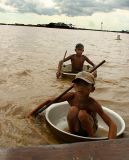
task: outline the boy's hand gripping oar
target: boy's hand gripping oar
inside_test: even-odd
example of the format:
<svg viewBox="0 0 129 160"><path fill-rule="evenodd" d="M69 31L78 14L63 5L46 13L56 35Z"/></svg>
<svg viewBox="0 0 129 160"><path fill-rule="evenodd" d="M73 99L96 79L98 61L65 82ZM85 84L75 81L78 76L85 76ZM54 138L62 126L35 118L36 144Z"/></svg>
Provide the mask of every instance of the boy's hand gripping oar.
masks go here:
<svg viewBox="0 0 129 160"><path fill-rule="evenodd" d="M56 74L57 78L59 78L61 74L61 70L66 56L67 52L67 49L65 53L61 64L59 62L58 69L58 70Z"/></svg>
<svg viewBox="0 0 129 160"><path fill-rule="evenodd" d="M32 110L32 114L29 115L34 116L36 117L39 113L41 113L42 112L52 104L56 102L64 95L70 90L72 89L74 85L71 85L70 87L57 97L52 101L46 105L39 109L39 107L37 107L33 112ZM101 62L88 72L92 73L94 71L104 63L107 61L104 60Z"/></svg>
<svg viewBox="0 0 129 160"><path fill-rule="evenodd" d="M64 55L63 60L61 65L60 72L61 72L62 67L67 53L67 49Z"/></svg>

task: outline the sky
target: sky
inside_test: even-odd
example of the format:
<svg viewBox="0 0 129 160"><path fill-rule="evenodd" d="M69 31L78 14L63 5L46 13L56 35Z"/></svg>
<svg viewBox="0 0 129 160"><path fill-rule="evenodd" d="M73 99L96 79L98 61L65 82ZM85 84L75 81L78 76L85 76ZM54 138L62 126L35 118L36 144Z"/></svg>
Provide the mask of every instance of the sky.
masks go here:
<svg viewBox="0 0 129 160"><path fill-rule="evenodd" d="M0 23L5 23L9 24L12 23L33 24L47 24L51 22L57 23L58 22L62 22L67 24L71 24L76 27L81 28L95 29L112 30L119 31L124 30L128 30L129 32L129 0L0 0Z"/></svg>

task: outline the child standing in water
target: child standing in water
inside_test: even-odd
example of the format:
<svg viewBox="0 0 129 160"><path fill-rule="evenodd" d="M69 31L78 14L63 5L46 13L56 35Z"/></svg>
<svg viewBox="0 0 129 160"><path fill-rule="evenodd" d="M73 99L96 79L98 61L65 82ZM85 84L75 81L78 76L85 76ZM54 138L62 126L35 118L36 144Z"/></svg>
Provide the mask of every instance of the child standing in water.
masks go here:
<svg viewBox="0 0 129 160"><path fill-rule="evenodd" d="M75 79L73 80L75 92L69 92L67 93L58 100L57 103L59 102L68 101L68 102L70 106L67 116L68 126L69 126L69 130L72 134L81 135L85 136L94 137L98 127L97 114L101 117L108 126L109 127L108 138L111 139L116 138L117 129L116 125L112 120L104 111L99 103L89 95L91 94L89 93L94 92L95 88L94 86L95 82L94 76L91 73L83 71L77 74ZM36 111L40 109L45 105L46 105L54 100L53 99L49 99L36 108L36 109L29 114L32 116L34 116Z"/></svg>
<svg viewBox="0 0 129 160"><path fill-rule="evenodd" d="M71 60L72 69L71 72L73 73L77 73L83 70L83 66L85 61L87 62L94 67L96 65L89 59L88 58L88 57L82 54L84 52L84 48L83 44L79 43L75 46L75 50L76 54L73 54L65 58L64 59L64 60L59 61L58 68L58 70L56 74L57 78L59 78L61 74L61 69L63 62L65 62L69 60Z"/></svg>

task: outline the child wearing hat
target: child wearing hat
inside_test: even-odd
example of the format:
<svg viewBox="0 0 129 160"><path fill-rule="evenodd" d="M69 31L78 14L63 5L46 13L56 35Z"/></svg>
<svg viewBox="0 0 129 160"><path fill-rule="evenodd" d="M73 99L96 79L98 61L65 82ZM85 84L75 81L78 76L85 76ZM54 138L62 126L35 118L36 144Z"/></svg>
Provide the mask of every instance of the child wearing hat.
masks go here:
<svg viewBox="0 0 129 160"><path fill-rule="evenodd" d="M77 74L75 79L72 82L74 83L74 87L75 91L73 93L72 91L67 93L58 100L58 102L68 101L69 105L71 106L68 112L67 116L67 120L69 128L70 133L78 135L83 136L95 137L95 134L97 130L98 126L97 117L96 115L99 114L99 115L104 121L108 126L109 128L108 138L111 139L116 138L116 135L117 129L116 125L112 120L103 110L100 104L94 99L90 96L90 93L95 91L95 81L94 77L91 73L83 71ZM33 116L35 112L36 111L49 103L54 99L49 99L39 106L33 111L29 114Z"/></svg>

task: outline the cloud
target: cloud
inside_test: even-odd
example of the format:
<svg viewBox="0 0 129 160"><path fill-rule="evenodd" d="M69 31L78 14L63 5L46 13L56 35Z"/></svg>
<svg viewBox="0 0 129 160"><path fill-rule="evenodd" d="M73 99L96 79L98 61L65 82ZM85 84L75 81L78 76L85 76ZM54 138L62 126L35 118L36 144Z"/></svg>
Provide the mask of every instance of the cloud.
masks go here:
<svg viewBox="0 0 129 160"><path fill-rule="evenodd" d="M129 10L129 1L127 0L107 0L109 1L105 0L78 0L80 1L76 0L72 0L74 1L68 0L61 0L63 1L58 0L54 0L54 1L60 10L60 13L68 16L89 16L97 12L110 12L116 9L124 9Z"/></svg>
<svg viewBox="0 0 129 160"><path fill-rule="evenodd" d="M3 12L12 12L17 10L12 6L6 4L5 1L6 0L2 0L2 2L0 4L0 11Z"/></svg>
<svg viewBox="0 0 129 160"><path fill-rule="evenodd" d="M8 8L12 8L16 9L11 11L13 11L16 11L22 13L35 13L41 15L50 15L48 16L57 15L64 15L72 17L77 16L89 16L99 12L111 12L117 9L120 9L129 10L129 1L127 0L86 0L48 0L50 1L42 0L1 0L0 5L2 2L4 6L7 6L8 6ZM0 11L5 11L7 12L7 7L6 8L6 9L1 7L1 4L0 7ZM51 5L46 5L46 1L49 4ZM12 10L8 10L9 11L10 11Z"/></svg>
<svg viewBox="0 0 129 160"><path fill-rule="evenodd" d="M45 2L46 1L36 0L5 0L4 5L16 8L17 10L17 12L24 13L35 13L41 15L51 15L49 16L53 15L58 14L58 10L54 8L48 7ZM1 7L0 5L0 9L2 9ZM6 9L5 11L7 12Z"/></svg>

